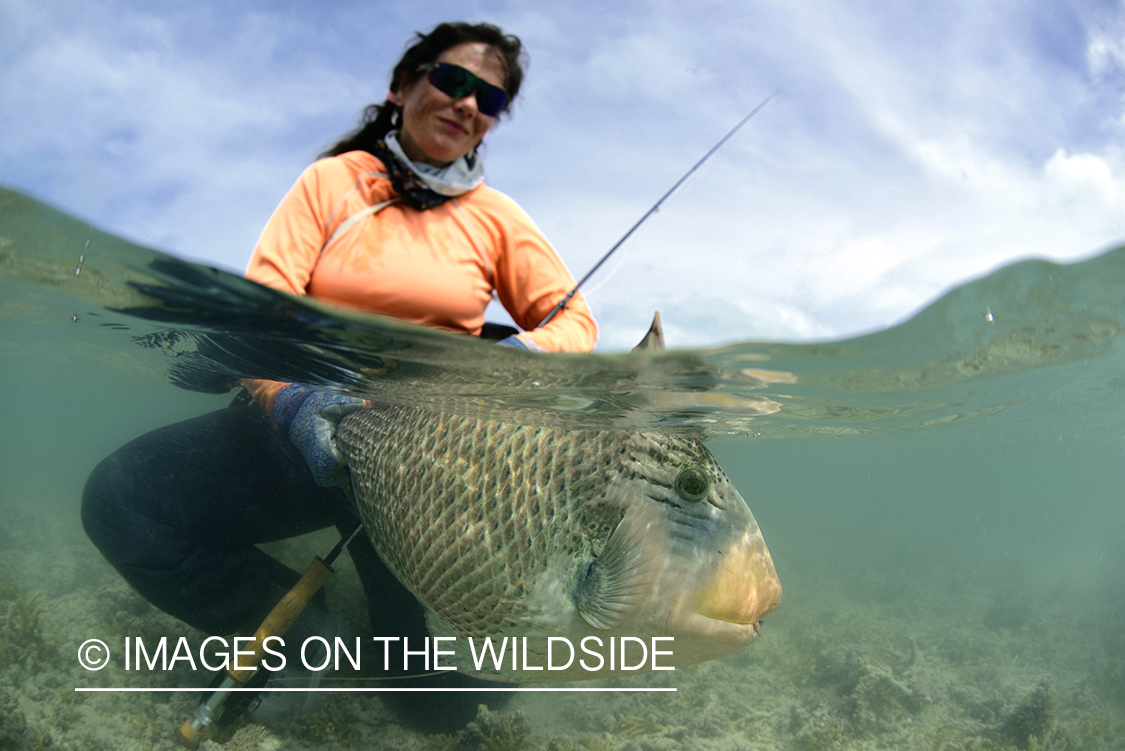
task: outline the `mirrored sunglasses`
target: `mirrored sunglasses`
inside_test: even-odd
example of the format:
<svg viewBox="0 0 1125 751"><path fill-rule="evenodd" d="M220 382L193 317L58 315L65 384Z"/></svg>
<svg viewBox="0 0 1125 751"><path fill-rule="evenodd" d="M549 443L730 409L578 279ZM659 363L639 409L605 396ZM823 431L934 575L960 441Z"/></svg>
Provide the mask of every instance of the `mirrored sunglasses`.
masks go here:
<svg viewBox="0 0 1125 751"><path fill-rule="evenodd" d="M477 106L480 112L491 117L497 117L509 100L504 90L485 81L461 66L442 62L435 62L421 65L418 70L428 72L428 80L435 88L456 100L475 92Z"/></svg>

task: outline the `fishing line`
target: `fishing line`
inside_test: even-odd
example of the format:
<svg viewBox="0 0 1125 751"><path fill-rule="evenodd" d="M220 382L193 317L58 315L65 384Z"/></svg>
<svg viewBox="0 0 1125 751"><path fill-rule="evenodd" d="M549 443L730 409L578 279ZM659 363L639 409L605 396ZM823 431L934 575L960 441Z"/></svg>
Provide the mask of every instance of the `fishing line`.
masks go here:
<svg viewBox="0 0 1125 751"><path fill-rule="evenodd" d="M324 560L325 564L331 565L342 552L363 529L362 524L359 524L346 538L341 535L341 539L329 554Z"/></svg>
<svg viewBox="0 0 1125 751"><path fill-rule="evenodd" d="M602 279L584 292L584 295L588 298L592 297L614 277L631 257L637 246L643 233L643 229L629 242L622 246L622 252L619 254L615 265L602 275Z"/></svg>
<svg viewBox="0 0 1125 751"><path fill-rule="evenodd" d="M553 308L539 323L536 328L544 327L559 311L564 309L566 305L582 286L635 231L653 214L658 212L662 203L668 198L709 158L747 122L754 116L771 100L779 93L780 88L770 93L725 135L668 190L607 252L577 283L573 289L561 300Z"/></svg>

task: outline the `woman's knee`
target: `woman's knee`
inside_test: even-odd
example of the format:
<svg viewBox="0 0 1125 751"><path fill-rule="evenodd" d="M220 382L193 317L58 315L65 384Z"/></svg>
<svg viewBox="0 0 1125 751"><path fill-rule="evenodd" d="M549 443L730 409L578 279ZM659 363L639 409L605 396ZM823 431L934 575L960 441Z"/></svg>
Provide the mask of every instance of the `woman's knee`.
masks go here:
<svg viewBox="0 0 1125 751"><path fill-rule="evenodd" d="M113 562L114 558L112 554L130 535L123 527L123 501L129 493L129 479L116 452L98 464L87 479L82 495L81 508L81 518L84 529L93 543Z"/></svg>

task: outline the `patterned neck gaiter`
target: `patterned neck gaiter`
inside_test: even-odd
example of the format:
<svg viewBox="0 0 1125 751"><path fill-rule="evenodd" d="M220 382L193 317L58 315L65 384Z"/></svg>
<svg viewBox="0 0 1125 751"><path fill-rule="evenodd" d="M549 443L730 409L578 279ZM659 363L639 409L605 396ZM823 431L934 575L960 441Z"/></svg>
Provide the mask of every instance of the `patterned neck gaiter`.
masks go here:
<svg viewBox="0 0 1125 751"><path fill-rule="evenodd" d="M440 194L431 189L414 171L389 149L385 141L381 139L371 149L373 154L382 161L394 189L412 208L421 211L440 205L452 197Z"/></svg>

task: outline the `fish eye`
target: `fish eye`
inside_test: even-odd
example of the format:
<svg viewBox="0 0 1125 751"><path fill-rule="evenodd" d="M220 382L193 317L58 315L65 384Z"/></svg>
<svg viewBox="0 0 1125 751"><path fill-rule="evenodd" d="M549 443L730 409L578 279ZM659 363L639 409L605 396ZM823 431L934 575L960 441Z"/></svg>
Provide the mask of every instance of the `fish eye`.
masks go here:
<svg viewBox="0 0 1125 751"><path fill-rule="evenodd" d="M675 481L674 489L679 496L686 501L695 502L701 501L706 497L709 487L709 481L700 471L694 468L685 468L680 472Z"/></svg>

